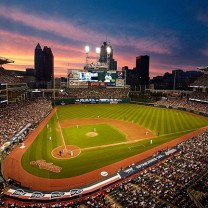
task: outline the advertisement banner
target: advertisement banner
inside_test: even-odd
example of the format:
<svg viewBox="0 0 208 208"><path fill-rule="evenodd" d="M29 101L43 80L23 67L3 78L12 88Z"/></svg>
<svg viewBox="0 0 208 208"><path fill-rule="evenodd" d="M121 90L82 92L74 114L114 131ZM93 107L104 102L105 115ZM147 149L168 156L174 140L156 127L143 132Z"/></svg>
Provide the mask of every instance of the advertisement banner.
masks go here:
<svg viewBox="0 0 208 208"><path fill-rule="evenodd" d="M88 86L94 86L105 87L106 85L106 83L102 82L88 82Z"/></svg>
<svg viewBox="0 0 208 208"><path fill-rule="evenodd" d="M116 86L124 86L125 84L125 80L123 79L116 79Z"/></svg>
<svg viewBox="0 0 208 208"><path fill-rule="evenodd" d="M77 80L69 80L69 86L79 86L79 81Z"/></svg>
<svg viewBox="0 0 208 208"><path fill-rule="evenodd" d="M79 77L79 70L73 69L68 69L68 78L71 79L78 79Z"/></svg>
<svg viewBox="0 0 208 208"><path fill-rule="evenodd" d="M80 82L79 80L79 86L88 86L88 82Z"/></svg>
<svg viewBox="0 0 208 208"><path fill-rule="evenodd" d="M117 71L116 74L116 78L119 79L125 79L125 72L121 71Z"/></svg>

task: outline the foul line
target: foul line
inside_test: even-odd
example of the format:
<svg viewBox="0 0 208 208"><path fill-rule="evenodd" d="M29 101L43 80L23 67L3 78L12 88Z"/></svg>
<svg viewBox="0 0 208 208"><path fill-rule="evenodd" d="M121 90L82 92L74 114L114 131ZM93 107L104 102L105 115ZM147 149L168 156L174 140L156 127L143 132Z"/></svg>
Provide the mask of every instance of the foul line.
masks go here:
<svg viewBox="0 0 208 208"><path fill-rule="evenodd" d="M114 146L126 144L130 144L135 143L141 141L143 141L149 139L157 139L157 136L153 137L145 138L141 138L137 140L131 140L124 142L110 144L97 146L84 148L79 148L82 150L88 150L100 148L104 148ZM176 132L167 134L160 135L160 137L161 137L174 134L185 132L189 132L199 129L197 128L195 129L191 129L189 130ZM135 145L137 146L127 147L129 148L127 149L132 148L139 146L142 146L146 147L143 145ZM175 139L177 139L176 137Z"/></svg>
<svg viewBox="0 0 208 208"><path fill-rule="evenodd" d="M164 136L176 134L181 133L193 131L200 129L201 128L197 128L193 129L190 129L188 130L175 132L166 134L162 134L160 135L161 137Z"/></svg>
<svg viewBox="0 0 208 208"><path fill-rule="evenodd" d="M56 114L58 125L58 126L60 133L62 141L62 143L64 147L65 150L66 148L66 146L64 138L60 124L59 119L57 114L57 110L56 112Z"/></svg>
<svg viewBox="0 0 208 208"><path fill-rule="evenodd" d="M126 141L126 142L115 143L103 145L90 147L82 148L79 149L84 150L88 150L100 148L103 148L115 146L126 144L130 144L135 143L139 141L143 141L148 139L152 139L156 137L152 137L150 138L146 138L135 140ZM140 146L142 146L141 144Z"/></svg>
<svg viewBox="0 0 208 208"><path fill-rule="evenodd" d="M137 147L144 147L145 149L145 145L135 145L137 146L128 147L129 151L130 150Z"/></svg>

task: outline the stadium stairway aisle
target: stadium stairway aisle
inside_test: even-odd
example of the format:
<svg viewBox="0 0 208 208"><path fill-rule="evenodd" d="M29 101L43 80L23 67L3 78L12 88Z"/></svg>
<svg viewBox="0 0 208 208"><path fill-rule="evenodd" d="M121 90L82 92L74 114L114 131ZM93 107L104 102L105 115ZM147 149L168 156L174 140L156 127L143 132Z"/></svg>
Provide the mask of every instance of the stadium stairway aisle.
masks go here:
<svg viewBox="0 0 208 208"><path fill-rule="evenodd" d="M106 197L112 205L110 206L113 208L113 207L118 208L123 208L123 206L122 206L109 195L108 194L104 197Z"/></svg>

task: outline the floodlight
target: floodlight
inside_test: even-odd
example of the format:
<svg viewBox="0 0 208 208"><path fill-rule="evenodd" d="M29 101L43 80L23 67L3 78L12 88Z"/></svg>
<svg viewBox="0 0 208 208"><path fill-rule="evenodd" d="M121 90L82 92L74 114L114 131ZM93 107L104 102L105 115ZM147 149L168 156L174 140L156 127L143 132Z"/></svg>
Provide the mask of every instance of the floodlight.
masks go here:
<svg viewBox="0 0 208 208"><path fill-rule="evenodd" d="M106 49L108 54L112 53L111 52L111 49L108 45L107 49Z"/></svg>
<svg viewBox="0 0 208 208"><path fill-rule="evenodd" d="M85 46L85 52L88 53L90 49L90 47L89 46Z"/></svg>
<svg viewBox="0 0 208 208"><path fill-rule="evenodd" d="M96 48L96 53L99 54L100 54L100 50L101 51L99 47Z"/></svg>

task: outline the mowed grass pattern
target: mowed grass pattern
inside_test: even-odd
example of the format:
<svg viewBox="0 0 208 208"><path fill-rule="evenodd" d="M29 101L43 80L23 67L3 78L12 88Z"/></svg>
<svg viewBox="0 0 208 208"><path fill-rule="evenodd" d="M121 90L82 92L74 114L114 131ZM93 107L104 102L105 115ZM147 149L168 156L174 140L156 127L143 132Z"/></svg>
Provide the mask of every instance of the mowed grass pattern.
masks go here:
<svg viewBox="0 0 208 208"><path fill-rule="evenodd" d="M112 125L104 124L100 124L98 125L81 125L77 128L78 127L64 128L62 129L66 145L75 145L81 148L85 148L90 147L105 145L127 141L124 134L111 126ZM86 134L90 132L94 132L94 130L95 130L97 134L98 135L94 137L90 137L86 135Z"/></svg>
<svg viewBox="0 0 208 208"><path fill-rule="evenodd" d="M113 105L103 104L101 105L77 105L59 106L57 111L57 117L54 115L49 122L49 128L45 127L22 157L22 165L30 173L40 177L51 178L64 178L76 176L102 167L132 156L166 142L190 132L198 128L208 125L208 119L181 111L166 109L143 106L128 104L121 104ZM83 150L79 156L72 159L61 160L52 157L51 151L58 146L61 146L61 139L58 131L57 118L60 120L65 120L81 118L97 118L98 116L101 118L106 118L129 121L147 128L159 136L153 139L153 144L150 145L149 140L145 140L130 144L125 144L88 150ZM49 163L62 167L61 173L55 173L45 170L41 170L36 166L31 166L29 161L35 161L37 160L44 160ZM73 141L67 138L67 130L63 128L62 130L67 144L76 144L79 146L84 147L95 146L100 143L95 144L90 144L83 141ZM113 139L107 142L110 143L114 143ZM52 135L52 142L48 139ZM107 134L108 138L113 138L108 134ZM88 127L92 130L92 125Z"/></svg>
<svg viewBox="0 0 208 208"><path fill-rule="evenodd" d="M125 120L145 127L157 134L159 131L160 135L174 133L184 131L193 130L199 128L208 124L208 119L201 117L182 111L151 107L128 104L124 104L110 105L106 104L98 105L81 105L59 106L57 113L60 120L65 120L77 118L97 118L98 115L101 118L107 118L119 120Z"/></svg>

